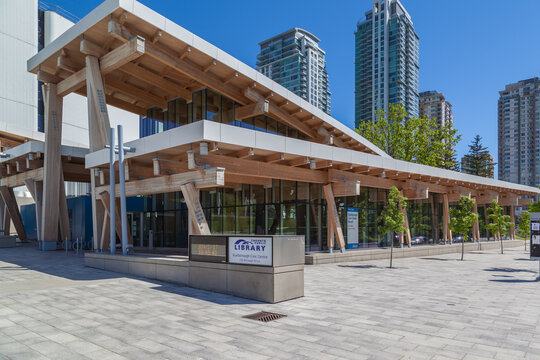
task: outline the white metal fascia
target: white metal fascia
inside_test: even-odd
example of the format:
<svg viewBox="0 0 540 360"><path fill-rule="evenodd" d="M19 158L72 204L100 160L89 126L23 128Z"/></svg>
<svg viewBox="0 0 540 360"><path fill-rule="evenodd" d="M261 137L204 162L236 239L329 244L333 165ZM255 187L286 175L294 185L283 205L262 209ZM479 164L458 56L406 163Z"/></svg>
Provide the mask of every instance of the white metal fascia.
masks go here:
<svg viewBox="0 0 540 360"><path fill-rule="evenodd" d="M476 176L438 168L379 156L362 152L287 137L210 121L203 120L126 143L126 146L136 147L135 153L126 153L126 159L143 155L149 154L184 145L201 142L214 142L268 151L278 152L286 154L324 160L349 163L359 166L368 166L393 171L473 183L480 185L499 187L516 191L524 191L532 193L540 193L539 189L533 187L487 178ZM104 166L109 163L109 149L103 149L86 155L86 168Z"/></svg>
<svg viewBox="0 0 540 360"><path fill-rule="evenodd" d="M40 153L44 154L44 143L39 141L29 141L22 144L9 149L4 151L4 153L10 156L6 158L0 158L0 163L7 162L27 155L31 153ZM75 158L84 158L88 154L89 150L85 148L75 147L62 145L61 150L61 156L71 156Z"/></svg>

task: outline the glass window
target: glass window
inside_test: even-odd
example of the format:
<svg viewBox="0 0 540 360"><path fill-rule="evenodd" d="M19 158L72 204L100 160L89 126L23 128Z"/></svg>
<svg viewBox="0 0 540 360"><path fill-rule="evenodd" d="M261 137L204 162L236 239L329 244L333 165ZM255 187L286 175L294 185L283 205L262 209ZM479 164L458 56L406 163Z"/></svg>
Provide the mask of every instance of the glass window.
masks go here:
<svg viewBox="0 0 540 360"><path fill-rule="evenodd" d="M224 96L222 96L221 99L221 122L226 124L233 123L235 120L235 106L234 101L231 100Z"/></svg>
<svg viewBox="0 0 540 360"><path fill-rule="evenodd" d="M219 114L220 112L220 95L217 94L207 89L206 90L206 110L205 119L217 122L220 122Z"/></svg>
<svg viewBox="0 0 540 360"><path fill-rule="evenodd" d="M203 95L202 90L194 93L193 94L193 100L192 104L193 110L193 117L194 121L198 121L203 119Z"/></svg>

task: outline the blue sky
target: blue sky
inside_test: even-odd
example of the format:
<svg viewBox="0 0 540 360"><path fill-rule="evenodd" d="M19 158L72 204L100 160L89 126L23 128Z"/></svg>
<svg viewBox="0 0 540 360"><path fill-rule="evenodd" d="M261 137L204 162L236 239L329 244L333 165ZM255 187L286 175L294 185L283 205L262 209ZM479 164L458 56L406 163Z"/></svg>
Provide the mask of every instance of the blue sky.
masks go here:
<svg viewBox="0 0 540 360"><path fill-rule="evenodd" d="M476 134L480 134L493 155L497 158L497 106L498 92L508 83L540 75L540 44L537 39L540 32L540 0L511 1L507 0L401 0L412 18L420 40L420 91L435 90L444 93L453 106L455 126L463 138L457 149L460 157L467 152L469 143ZM255 66L259 42L293 27L301 27L313 33L322 40L320 45L327 53L327 65L332 95L332 116L352 128L354 122L354 33L358 19L363 21L365 11L371 8L371 0L307 1L214 1L142 0L141 2L199 36L219 47L249 65ZM58 5L81 18L102 2L94 0L45 0Z"/></svg>

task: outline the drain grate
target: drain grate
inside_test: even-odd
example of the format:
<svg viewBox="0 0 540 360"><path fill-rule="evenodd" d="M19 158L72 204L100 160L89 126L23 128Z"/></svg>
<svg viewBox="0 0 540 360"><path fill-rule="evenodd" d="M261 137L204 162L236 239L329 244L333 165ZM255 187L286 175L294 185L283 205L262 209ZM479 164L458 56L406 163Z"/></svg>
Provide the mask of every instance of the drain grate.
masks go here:
<svg viewBox="0 0 540 360"><path fill-rule="evenodd" d="M287 315L269 312L267 312L262 311L256 313L244 316L242 317L245 318L263 322L268 322L282 318L287 316Z"/></svg>

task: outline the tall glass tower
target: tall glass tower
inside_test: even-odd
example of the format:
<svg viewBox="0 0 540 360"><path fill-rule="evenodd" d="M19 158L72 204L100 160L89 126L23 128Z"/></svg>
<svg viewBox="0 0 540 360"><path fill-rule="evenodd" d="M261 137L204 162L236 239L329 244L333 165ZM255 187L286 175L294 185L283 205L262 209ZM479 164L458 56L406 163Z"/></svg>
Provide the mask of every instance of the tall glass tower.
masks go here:
<svg viewBox="0 0 540 360"><path fill-rule="evenodd" d="M399 0L373 0L373 8L365 13L365 21L357 23L357 30L355 34L355 125L365 121L375 121L375 111L380 110L388 110L388 104L402 103L408 114L414 117L418 116L419 94L418 90L419 58L419 38L414 29L411 18Z"/></svg>
<svg viewBox="0 0 540 360"><path fill-rule="evenodd" d="M325 52L319 46L320 40L304 29L294 28L260 43L260 52L257 58L257 70L296 94L328 114L331 114L331 95L326 67Z"/></svg>

